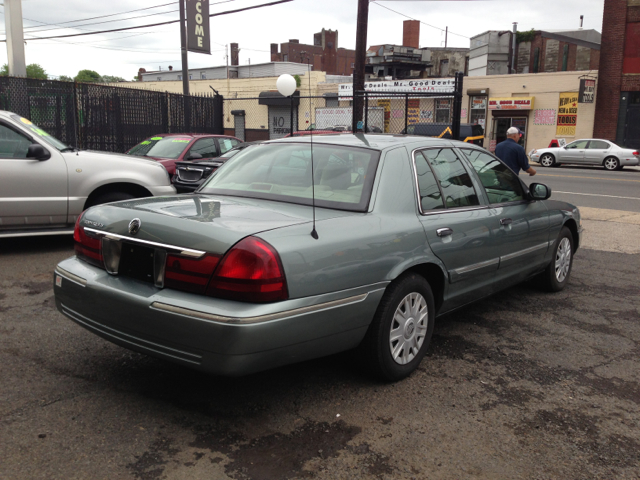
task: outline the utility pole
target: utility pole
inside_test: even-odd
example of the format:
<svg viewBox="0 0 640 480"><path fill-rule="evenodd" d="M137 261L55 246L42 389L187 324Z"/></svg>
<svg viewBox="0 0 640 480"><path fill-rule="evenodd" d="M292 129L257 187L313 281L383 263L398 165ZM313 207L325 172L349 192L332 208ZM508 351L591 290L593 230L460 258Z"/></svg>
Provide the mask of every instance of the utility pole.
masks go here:
<svg viewBox="0 0 640 480"><path fill-rule="evenodd" d="M447 48L448 38L448 26L446 26L445 33L445 48Z"/></svg>
<svg viewBox="0 0 640 480"><path fill-rule="evenodd" d="M353 75L353 104L352 127L352 132L356 134L359 121L362 122L364 105L363 96L356 93L364 91L366 51L368 20L369 0L358 0L357 26L356 37L355 67Z"/></svg>
<svg viewBox="0 0 640 480"><path fill-rule="evenodd" d="M183 97L184 101L184 127L186 132L190 131L191 128L190 123L191 118L190 113L189 80L187 42L186 22L185 7L185 0L179 0L179 12L180 24L181 46L182 68Z"/></svg>
<svg viewBox="0 0 640 480"><path fill-rule="evenodd" d="M5 23L9 76L26 77L26 65L24 43L24 39L21 0L4 0L5 16Z"/></svg>

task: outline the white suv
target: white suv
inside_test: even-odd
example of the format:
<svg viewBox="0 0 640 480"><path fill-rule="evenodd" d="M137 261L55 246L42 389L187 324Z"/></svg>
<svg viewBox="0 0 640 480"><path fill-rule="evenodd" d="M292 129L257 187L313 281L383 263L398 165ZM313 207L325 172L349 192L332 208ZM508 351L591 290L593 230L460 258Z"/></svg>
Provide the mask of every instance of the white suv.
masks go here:
<svg viewBox="0 0 640 480"><path fill-rule="evenodd" d="M167 195L176 193L165 168L155 161L117 154L89 151L79 151L57 140L25 118L10 112L0 111L0 238L35 235L71 234L76 220L82 211L93 205L140 197Z"/></svg>

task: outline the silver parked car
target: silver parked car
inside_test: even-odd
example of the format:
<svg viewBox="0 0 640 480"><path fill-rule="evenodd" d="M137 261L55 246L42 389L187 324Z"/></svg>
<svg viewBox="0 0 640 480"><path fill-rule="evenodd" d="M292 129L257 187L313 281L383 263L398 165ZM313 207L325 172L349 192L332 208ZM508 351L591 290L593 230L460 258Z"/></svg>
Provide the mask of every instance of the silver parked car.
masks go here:
<svg viewBox="0 0 640 480"><path fill-rule="evenodd" d="M567 203L548 199L552 191L542 184L525 185L504 163L480 147L461 142L417 136L345 134L313 137L293 137L250 147L228 160L195 194L122 202L90 208L79 219L75 229L76 256L58 263L54 274L56 306L65 316L94 333L121 346L217 374L240 375L359 347L364 364L386 380L399 380L414 371L426 353L436 317L536 275L550 291L560 291L569 281L573 255L580 245L581 229L579 209Z"/></svg>
<svg viewBox="0 0 640 480"><path fill-rule="evenodd" d="M606 170L620 170L625 166L635 166L640 164L640 152L630 149L623 148L610 141L601 139L581 139L570 143L562 147L557 147L532 150L529 154L530 159L539 163L545 167L556 167L562 164L602 165Z"/></svg>
<svg viewBox="0 0 640 480"><path fill-rule="evenodd" d="M66 145L35 125L29 120L10 112L0 111L0 238L36 235L71 234L77 217L86 209L95 205L121 200L150 196L174 194L175 190L164 167L153 160L103 152L81 151Z"/></svg>

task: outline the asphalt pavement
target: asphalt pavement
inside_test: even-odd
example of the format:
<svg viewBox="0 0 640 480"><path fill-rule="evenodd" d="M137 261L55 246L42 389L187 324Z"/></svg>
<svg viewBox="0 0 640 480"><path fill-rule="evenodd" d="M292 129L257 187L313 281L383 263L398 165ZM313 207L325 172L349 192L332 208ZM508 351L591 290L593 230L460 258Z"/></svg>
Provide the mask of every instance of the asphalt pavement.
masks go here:
<svg viewBox="0 0 640 480"><path fill-rule="evenodd" d="M56 263L74 253L70 236L0 240L0 478L4 480L43 479L321 479L640 479L640 257L635 234L610 234L640 227L633 210L587 207L582 200L585 233L584 244L575 257L574 268L567 289L557 294L542 293L534 284L522 284L438 320L429 352L417 372L402 382L386 384L371 380L358 367L351 352L235 379L210 376L120 348L93 335L57 312L53 301L52 272ZM558 190L590 194L597 176L608 179L600 194L608 194L640 174L628 172L578 171L561 168L548 173L568 177L532 177L561 183ZM572 176L585 176L590 179L570 184Z"/></svg>
<svg viewBox="0 0 640 480"><path fill-rule="evenodd" d="M640 212L640 167L626 167L622 170L610 172L601 167L589 166L563 166L555 168L546 168L536 163L530 163L538 173L533 177L521 172L520 177L528 184L534 182L547 184L553 190L552 198L569 202L577 206Z"/></svg>

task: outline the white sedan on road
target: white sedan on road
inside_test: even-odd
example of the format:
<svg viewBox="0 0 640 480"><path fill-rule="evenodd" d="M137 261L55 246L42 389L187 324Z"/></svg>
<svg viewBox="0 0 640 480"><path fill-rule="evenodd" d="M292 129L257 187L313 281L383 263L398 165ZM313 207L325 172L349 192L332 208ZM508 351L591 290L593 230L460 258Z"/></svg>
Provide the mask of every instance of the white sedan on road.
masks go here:
<svg viewBox="0 0 640 480"><path fill-rule="evenodd" d="M545 167L556 167L562 164L572 164L601 165L606 169L612 171L621 169L625 166L636 166L640 164L640 153L636 150L623 148L607 140L599 139L580 139L561 147L538 149L532 150L529 154L530 159Z"/></svg>

